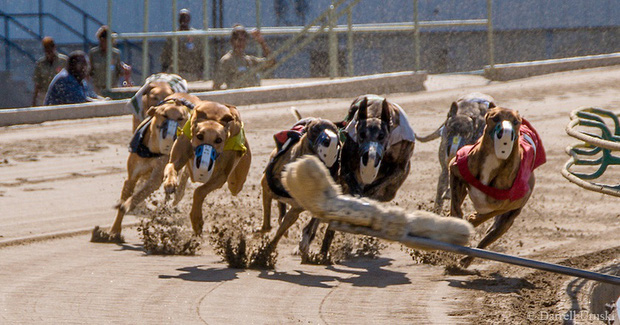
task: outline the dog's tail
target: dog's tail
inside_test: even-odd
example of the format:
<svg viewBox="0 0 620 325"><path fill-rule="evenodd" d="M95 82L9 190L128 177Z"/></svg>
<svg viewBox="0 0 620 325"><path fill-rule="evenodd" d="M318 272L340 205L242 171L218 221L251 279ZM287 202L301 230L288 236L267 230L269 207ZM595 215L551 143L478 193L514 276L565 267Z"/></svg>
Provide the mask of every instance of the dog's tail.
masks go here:
<svg viewBox="0 0 620 325"><path fill-rule="evenodd" d="M389 207L373 200L353 198L342 194L340 187L334 183L323 163L316 156L305 156L288 165L283 173L283 184L295 200L305 209L311 212L316 216L327 221L335 221L357 226L367 227L380 233L382 238L390 240L399 241L409 235L423 237L461 245L467 244L473 231L471 224L465 220L440 216L429 212L419 210L408 213L397 207Z"/></svg>
<svg viewBox="0 0 620 325"><path fill-rule="evenodd" d="M291 106L291 108L290 109L292 114L293 114L297 121L301 120L302 118L301 114L300 113L295 106Z"/></svg>
<svg viewBox="0 0 620 325"><path fill-rule="evenodd" d="M424 142L428 142L436 139L440 137L445 127L445 123L444 123L432 133L428 135L424 136L419 136L417 133L415 136L416 140L417 140L424 143Z"/></svg>

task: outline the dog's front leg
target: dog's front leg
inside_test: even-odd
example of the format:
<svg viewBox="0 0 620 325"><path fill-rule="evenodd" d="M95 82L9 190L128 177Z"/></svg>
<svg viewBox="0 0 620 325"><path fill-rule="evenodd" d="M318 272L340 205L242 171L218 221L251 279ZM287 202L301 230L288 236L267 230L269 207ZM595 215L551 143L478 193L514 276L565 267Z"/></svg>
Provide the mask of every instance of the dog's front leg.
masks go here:
<svg viewBox="0 0 620 325"><path fill-rule="evenodd" d="M137 182L139 178L139 172L136 167L139 163L131 156L128 161L128 178L124 181L121 195L120 202L117 207L117 214L110 230L110 234L120 234L121 230L122 222L126 211L123 205L127 199L131 197L135 188Z"/></svg>
<svg viewBox="0 0 620 325"><path fill-rule="evenodd" d="M450 166L450 175L449 175L451 194L451 208L450 215L462 219L463 217L463 212L461 207L465 198L467 194L467 185L459 176L454 174L454 169L459 168L455 166Z"/></svg>
<svg viewBox="0 0 620 325"><path fill-rule="evenodd" d="M190 219L192 223L192 227L196 236L201 236L203 228L204 222L202 212L202 205L207 195L211 192L217 189L222 187L226 181L226 177L221 175L212 178L209 182L204 184L200 186L195 190L193 198L193 202L190 214Z"/></svg>
<svg viewBox="0 0 620 325"><path fill-rule="evenodd" d="M437 185L435 202L434 207L434 213L440 213L443 207L444 197L448 188L449 177L448 174L448 170L444 163L441 165L442 169L438 181Z"/></svg>
<svg viewBox="0 0 620 325"><path fill-rule="evenodd" d="M166 166L164 172L164 188L167 194L171 194L175 192L178 184L178 173L187 163L192 155L192 148L190 140L184 136L180 136L174 143L171 152L168 164Z"/></svg>
<svg viewBox="0 0 620 325"><path fill-rule="evenodd" d="M505 233L512 225L514 221L521 211L521 207L520 209L513 210L497 216L495 217L493 225L488 229L484 237L477 246L477 248L483 249L489 246ZM472 262L474 258L470 256L460 259L459 264L463 267L468 267Z"/></svg>

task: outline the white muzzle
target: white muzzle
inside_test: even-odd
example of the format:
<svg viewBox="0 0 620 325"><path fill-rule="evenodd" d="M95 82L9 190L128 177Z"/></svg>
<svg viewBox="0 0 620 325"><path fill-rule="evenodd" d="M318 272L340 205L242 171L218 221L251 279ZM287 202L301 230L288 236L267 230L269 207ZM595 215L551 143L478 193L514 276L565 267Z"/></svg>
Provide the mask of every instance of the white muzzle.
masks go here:
<svg viewBox="0 0 620 325"><path fill-rule="evenodd" d="M160 130L159 135L159 147L160 153L165 154L169 154L172 148L173 144L177 137L177 133L178 123L172 120L166 120L163 124Z"/></svg>
<svg viewBox="0 0 620 325"><path fill-rule="evenodd" d="M493 138L495 153L497 158L503 160L507 159L510 155L513 149L513 146L516 139L516 134L512 124L508 121L502 121L502 123L497 125L494 130L493 134Z"/></svg>
<svg viewBox="0 0 620 325"><path fill-rule="evenodd" d="M382 155L382 147L379 143L375 142L371 142L368 146L368 150L360 158L360 175L362 183L366 185L372 183L375 179L378 173L380 167Z"/></svg>
<svg viewBox="0 0 620 325"><path fill-rule="evenodd" d="M199 182L204 183L208 182L213 172L215 161L217 157L217 153L213 147L209 145L204 144L199 146L195 150L195 156L192 162L192 174L194 182Z"/></svg>
<svg viewBox="0 0 620 325"><path fill-rule="evenodd" d="M329 130L324 130L317 139L315 147L318 156L329 169L334 165L338 158L339 148L339 141L337 135L333 131Z"/></svg>

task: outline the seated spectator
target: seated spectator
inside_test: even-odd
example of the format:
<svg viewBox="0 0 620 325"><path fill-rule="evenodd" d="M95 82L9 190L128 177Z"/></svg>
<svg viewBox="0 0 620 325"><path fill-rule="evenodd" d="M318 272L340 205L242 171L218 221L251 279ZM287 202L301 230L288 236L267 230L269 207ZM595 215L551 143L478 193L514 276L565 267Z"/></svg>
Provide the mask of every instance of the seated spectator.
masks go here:
<svg viewBox="0 0 620 325"><path fill-rule="evenodd" d="M108 26L104 25L97 29L96 36L100 45L91 49L88 54L91 66L91 69L89 73L94 89L97 94L101 94L106 88L107 47L107 39L109 32ZM121 61L120 50L113 47L112 50L112 63L110 67L112 78L112 87L115 87L119 85L119 80L123 77L128 84L131 84L131 67L125 63Z"/></svg>
<svg viewBox="0 0 620 325"><path fill-rule="evenodd" d="M204 41L202 37L187 36L178 38L178 74L189 81L202 80L204 60ZM162 64L162 71L168 73L173 73L173 64L172 59L173 43L172 38L167 38L162 51L160 59ZM179 13L179 31L185 31L194 30L190 28L191 15L188 9L182 9Z"/></svg>
<svg viewBox="0 0 620 325"><path fill-rule="evenodd" d="M89 69L89 63L86 54L82 51L75 51L69 54L67 67L58 73L51 82L46 95L44 103L46 105L72 104L98 100L103 99L89 90L85 80Z"/></svg>
<svg viewBox="0 0 620 325"><path fill-rule="evenodd" d="M266 68L270 67L276 64L275 59L267 60L266 57L258 57L245 54L245 51L247 43L248 33L242 25L235 25L232 32L231 39L232 50L227 53L219 60L216 73L214 80L214 89L222 89L222 85L226 83L227 89L260 86L260 78L258 74L251 76L245 76L246 72L251 68L262 63L267 63ZM261 45L264 56L269 56L271 51L261 34L259 30L253 30L252 37Z"/></svg>
<svg viewBox="0 0 620 325"><path fill-rule="evenodd" d="M50 83L56 74L66 67L67 61L67 55L57 53L55 43L52 37L47 36L42 39L42 44L45 55L37 60L35 66L33 77L34 87L32 102L32 106L38 106L42 105Z"/></svg>

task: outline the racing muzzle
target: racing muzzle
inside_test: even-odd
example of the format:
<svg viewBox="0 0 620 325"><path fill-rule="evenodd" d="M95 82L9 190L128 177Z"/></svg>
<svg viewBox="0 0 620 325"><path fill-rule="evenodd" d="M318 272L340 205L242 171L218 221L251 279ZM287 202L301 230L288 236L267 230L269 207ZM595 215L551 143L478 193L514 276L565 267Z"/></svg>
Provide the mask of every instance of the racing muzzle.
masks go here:
<svg viewBox="0 0 620 325"><path fill-rule="evenodd" d="M507 159L510 155L513 149L514 143L516 139L516 133L512 124L508 121L505 120L497 124L493 131L492 137L494 144L495 153L497 158L503 160Z"/></svg>
<svg viewBox="0 0 620 325"><path fill-rule="evenodd" d="M334 165L338 158L339 150L339 143L338 136L333 131L329 130L324 130L319 136L315 142L315 149L318 156L329 169Z"/></svg>
<svg viewBox="0 0 620 325"><path fill-rule="evenodd" d="M195 156L192 162L192 171L193 181L198 182L204 183L208 182L213 172L215 161L217 157L217 153L214 147L205 144L198 146L195 150Z"/></svg>
<svg viewBox="0 0 620 325"><path fill-rule="evenodd" d="M383 146L377 142L370 142L361 147L360 168L360 174L362 183L366 185L372 183L375 179L378 173L380 166L382 158L383 152Z"/></svg>
<svg viewBox="0 0 620 325"><path fill-rule="evenodd" d="M159 134L159 147L160 153L165 154L169 154L172 148L173 144L177 137L177 130L179 125L176 121L170 120L166 120L162 125Z"/></svg>
<svg viewBox="0 0 620 325"><path fill-rule="evenodd" d="M464 138L459 135L456 135L448 139L448 145L447 152L446 152L448 157L454 157L459 149L464 145Z"/></svg>

